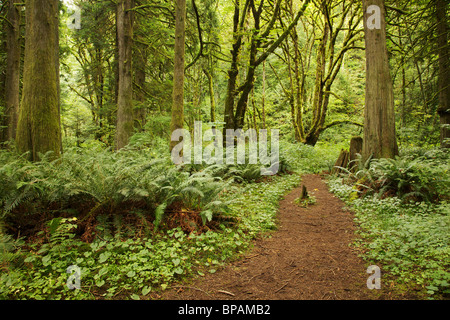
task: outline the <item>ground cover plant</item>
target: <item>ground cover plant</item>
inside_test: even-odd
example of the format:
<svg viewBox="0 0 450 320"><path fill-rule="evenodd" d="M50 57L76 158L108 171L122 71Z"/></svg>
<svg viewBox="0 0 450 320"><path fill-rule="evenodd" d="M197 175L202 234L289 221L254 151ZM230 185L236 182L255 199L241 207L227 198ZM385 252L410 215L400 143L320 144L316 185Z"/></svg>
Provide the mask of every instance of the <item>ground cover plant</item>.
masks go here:
<svg viewBox="0 0 450 320"><path fill-rule="evenodd" d="M450 265L449 229L450 225L449 186L449 151L437 149L422 151L408 149L400 157L390 160L385 159L375 160L365 164L360 164L360 170L354 173L348 171L340 176L333 176L328 181L331 191L347 202L349 206L355 213L356 221L360 228L358 232L360 237L355 246L362 250L362 255L370 264L378 264L385 272L397 278L396 282L404 285L405 290L417 291L430 296L448 296L450 279L449 269Z"/></svg>
<svg viewBox="0 0 450 320"><path fill-rule="evenodd" d="M66 153L60 160L50 161L45 158L37 163L30 163L22 157L16 157L8 152L0 152L5 164L0 171L3 189L1 201L3 228L1 297L11 299L63 299L132 298L144 297L153 291L163 290L176 280L212 272L229 260L237 257L249 247L251 240L267 231L276 229L277 203L285 193L300 182L299 172L285 173L265 179L241 174L247 168L220 168L213 166L195 170L185 167L177 167L164 160L147 159L145 150L131 150L115 154L105 150L97 150L93 153L74 149ZM81 290L71 290L66 286L70 275L66 271L71 265L80 268ZM218 169L232 173L225 181L217 175Z"/></svg>

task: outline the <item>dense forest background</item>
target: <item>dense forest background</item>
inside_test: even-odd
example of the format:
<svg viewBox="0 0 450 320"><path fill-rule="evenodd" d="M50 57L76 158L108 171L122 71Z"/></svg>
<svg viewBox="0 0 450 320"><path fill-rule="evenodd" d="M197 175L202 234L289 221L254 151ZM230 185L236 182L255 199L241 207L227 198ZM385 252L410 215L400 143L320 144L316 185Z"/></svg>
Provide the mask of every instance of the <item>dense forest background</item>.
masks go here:
<svg viewBox="0 0 450 320"><path fill-rule="evenodd" d="M280 38L302 4L294 1L263 3L259 12L249 12L237 19L239 33L233 37L233 17L236 6L245 4L223 1L188 2L186 25L185 107L184 124L192 131L194 121L215 122L220 125L226 115L226 100L229 95L228 79L232 70L236 70L234 98L238 108L244 109L238 116L241 128L278 128L287 139L314 145L318 140L347 139L361 132L363 122L365 63L361 2L355 1L337 1L315 2L309 4L297 24L269 56L263 56L273 43ZM59 32L60 98L61 128L64 146L97 144L107 146L114 146L118 113L118 46L116 30L116 3L108 1L76 1L78 15L60 2ZM439 53L438 18L435 1L397 2L387 5L387 46L394 87L397 135L399 144L439 145ZM169 138L172 102L175 26L174 5L173 1L135 1L132 10L132 59L131 63L133 127L134 140L143 139L150 143ZM2 2L3 19L1 57L1 88L2 140L6 142L11 135L8 130L17 120L18 107L5 102L12 98L16 105L23 85L10 87L9 68L15 68L15 79L22 79L25 35L25 13L23 3L16 3L12 11L9 2ZM316 125L317 110L324 110L324 117ZM319 72L328 82L319 83ZM256 19L262 30L255 28Z"/></svg>
<svg viewBox="0 0 450 320"><path fill-rule="evenodd" d="M82 299L145 298L191 276L213 272L251 247L251 240L277 228L277 206L284 194L300 184L303 173L323 174L331 190L355 212L360 240L356 245L367 263L383 265L396 290L411 290L422 298L447 297L449 292L449 141L450 137L448 7L446 0L363 0L66 0L0 0L0 221L0 299ZM194 134L196 121L202 122L204 131L224 132L228 129L279 130L280 168L275 176L261 176L261 163L229 164L194 163L177 166L170 159L172 131L183 128ZM82 282L80 291L65 287L70 266L81 268ZM298 203L314 206L314 198L307 196Z"/></svg>

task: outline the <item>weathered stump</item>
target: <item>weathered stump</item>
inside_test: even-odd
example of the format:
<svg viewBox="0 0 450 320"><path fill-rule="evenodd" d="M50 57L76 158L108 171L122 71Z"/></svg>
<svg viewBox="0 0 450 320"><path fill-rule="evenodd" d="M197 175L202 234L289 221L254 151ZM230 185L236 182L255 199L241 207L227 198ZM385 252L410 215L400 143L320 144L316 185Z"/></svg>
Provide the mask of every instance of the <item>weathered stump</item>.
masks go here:
<svg viewBox="0 0 450 320"><path fill-rule="evenodd" d="M342 149L340 154L336 162L335 163L333 168L331 172L333 174L337 173L342 172L342 168L347 168L347 166L349 162L349 151Z"/></svg>
<svg viewBox="0 0 450 320"><path fill-rule="evenodd" d="M358 167L356 161L355 161L357 158L357 154L362 154L363 140L361 137L354 137L350 140L349 157L349 162L348 166L350 171L355 172Z"/></svg>
<svg viewBox="0 0 450 320"><path fill-rule="evenodd" d="M306 199L308 198L308 194L307 189L305 185L302 185L302 189L300 198L301 200Z"/></svg>
<svg viewBox="0 0 450 320"><path fill-rule="evenodd" d="M362 150L363 143L363 139L360 137L353 137L350 142L350 146L349 151L342 149L340 154L332 170L331 174L342 172L342 168L348 169L353 172L358 168L357 164L355 160L357 159L357 154L361 154Z"/></svg>

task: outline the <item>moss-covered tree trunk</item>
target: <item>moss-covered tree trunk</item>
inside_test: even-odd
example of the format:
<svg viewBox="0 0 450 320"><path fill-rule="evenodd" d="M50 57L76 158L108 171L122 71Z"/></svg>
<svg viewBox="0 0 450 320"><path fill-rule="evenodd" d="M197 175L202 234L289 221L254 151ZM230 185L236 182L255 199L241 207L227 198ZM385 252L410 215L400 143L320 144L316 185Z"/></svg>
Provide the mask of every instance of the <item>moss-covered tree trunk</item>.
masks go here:
<svg viewBox="0 0 450 320"><path fill-rule="evenodd" d="M23 153L29 151L31 160L35 161L39 160L39 153L54 152L53 156L57 158L60 154L61 142L61 132L59 114L59 96L58 59L55 53L58 46L58 31L57 33L59 0L26 0L26 35L23 80L23 89L16 138L18 151Z"/></svg>
<svg viewBox="0 0 450 320"><path fill-rule="evenodd" d="M448 38L447 9L448 5L445 0L435 0L435 4L437 23L437 41L439 57L438 61L439 63L439 105L438 112L440 119L440 123L441 127L440 131L441 147L450 148L450 141L445 139L450 139L450 70L450 58L449 56L450 52L448 42Z"/></svg>
<svg viewBox="0 0 450 320"><path fill-rule="evenodd" d="M172 107L171 132L183 128L184 116L184 84L185 62L185 34L186 12L186 0L176 0L175 4L176 8L175 40L174 53L174 73L173 84ZM169 147L171 151L178 142L172 140Z"/></svg>
<svg viewBox="0 0 450 320"><path fill-rule="evenodd" d="M212 62L212 58L208 56L209 62L209 66L204 68L203 69L204 74L207 76L208 80L208 85L210 100L210 121L215 123L216 119L216 105L215 100L214 85L214 81L212 72L213 72Z"/></svg>
<svg viewBox="0 0 450 320"><path fill-rule="evenodd" d="M143 131L146 123L147 109L145 104L147 90L146 85L146 69L148 61L148 45L145 41L145 32L142 19L147 19L147 17L142 17L136 16L134 24L134 36L135 40L134 55L134 59L135 63L133 67L134 71L135 100L137 104L134 109L135 127L138 131Z"/></svg>
<svg viewBox="0 0 450 320"><path fill-rule="evenodd" d="M21 54L20 31L20 8L16 5L22 0L10 0L7 4L7 16L8 22L6 22L6 35L7 57L5 79L5 104L6 108L5 113L7 130L4 135L5 140L10 140L15 139L19 112L20 96L20 66Z"/></svg>
<svg viewBox="0 0 450 320"><path fill-rule="evenodd" d="M133 93L132 56L133 34L133 15L134 0L119 0L117 3L117 11L116 15L117 29L118 63L118 84L117 107L116 143L115 148L118 150L126 146L134 131Z"/></svg>

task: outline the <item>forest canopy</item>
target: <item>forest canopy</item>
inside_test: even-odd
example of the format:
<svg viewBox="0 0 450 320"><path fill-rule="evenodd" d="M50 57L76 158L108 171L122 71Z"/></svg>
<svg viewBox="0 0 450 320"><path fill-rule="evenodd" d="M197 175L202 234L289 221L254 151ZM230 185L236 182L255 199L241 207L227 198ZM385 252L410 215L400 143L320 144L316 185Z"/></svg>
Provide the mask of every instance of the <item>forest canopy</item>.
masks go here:
<svg viewBox="0 0 450 320"><path fill-rule="evenodd" d="M347 132L347 137L359 134L364 123L365 69L363 10L361 1L201 1L186 1L183 54L183 98L182 122L178 125L193 130L194 120L231 128L276 128L292 140L312 145L338 132ZM174 80L175 30L175 1L55 1L59 14L58 53L53 63L59 76L57 93L60 117L60 128L63 144L69 146L96 143L119 148L129 143L132 136L144 138L148 136L167 139L170 132ZM440 130L448 135L446 127L448 80L448 38L439 30L448 30L448 18L438 6L446 7L444 0L386 3L386 43L394 94L396 133L399 144L440 144ZM25 46L25 4L17 1L2 1L2 31L1 98L2 141L15 140L20 101L27 98L24 77L26 71ZM116 10L124 5L124 17ZM39 81L47 89L49 82ZM43 150L56 148L43 145ZM34 53L30 59L40 59Z"/></svg>

